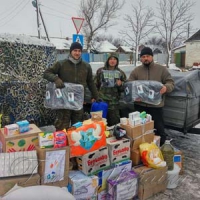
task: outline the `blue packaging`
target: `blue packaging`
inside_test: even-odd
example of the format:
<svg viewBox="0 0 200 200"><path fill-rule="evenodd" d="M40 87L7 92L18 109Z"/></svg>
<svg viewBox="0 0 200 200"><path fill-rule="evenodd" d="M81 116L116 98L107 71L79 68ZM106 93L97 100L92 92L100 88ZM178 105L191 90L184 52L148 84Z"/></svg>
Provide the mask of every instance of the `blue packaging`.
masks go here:
<svg viewBox="0 0 200 200"><path fill-rule="evenodd" d="M91 108L91 112L102 111L103 112L102 117L105 118L107 117L108 108L108 104L106 102L98 101L97 102L93 102Z"/></svg>
<svg viewBox="0 0 200 200"><path fill-rule="evenodd" d="M29 131L29 122L26 120L22 120L24 121L19 121L15 123L19 126L19 130L21 134L22 133Z"/></svg>

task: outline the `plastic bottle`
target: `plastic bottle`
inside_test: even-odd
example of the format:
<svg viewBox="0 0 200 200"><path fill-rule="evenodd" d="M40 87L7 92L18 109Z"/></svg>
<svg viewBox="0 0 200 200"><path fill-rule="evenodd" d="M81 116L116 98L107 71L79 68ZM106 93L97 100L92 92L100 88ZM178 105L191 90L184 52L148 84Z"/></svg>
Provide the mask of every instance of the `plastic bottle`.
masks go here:
<svg viewBox="0 0 200 200"><path fill-rule="evenodd" d="M172 145L170 144L170 140L166 140L164 144L162 145L161 150L163 156L165 161L166 161L167 167L168 165L168 170L170 171L174 169L174 149Z"/></svg>
<svg viewBox="0 0 200 200"><path fill-rule="evenodd" d="M0 153L4 152L3 151L3 148L1 140L0 142Z"/></svg>

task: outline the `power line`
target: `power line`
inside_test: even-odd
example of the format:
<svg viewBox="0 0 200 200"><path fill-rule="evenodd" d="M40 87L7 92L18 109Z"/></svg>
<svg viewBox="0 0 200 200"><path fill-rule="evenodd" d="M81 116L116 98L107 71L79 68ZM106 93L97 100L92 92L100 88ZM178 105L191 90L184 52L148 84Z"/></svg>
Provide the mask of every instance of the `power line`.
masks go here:
<svg viewBox="0 0 200 200"><path fill-rule="evenodd" d="M18 9L22 4L24 1L25 0L21 0L23 1L17 3L15 7L12 8L14 9L9 10L10 12L4 17L0 19L0 21L1 21L10 16L13 12L14 11Z"/></svg>
<svg viewBox="0 0 200 200"><path fill-rule="evenodd" d="M27 2L16 14L3 24L1 25L0 26L1 27L7 24L8 23L16 16L27 6L30 0L27 1Z"/></svg>
<svg viewBox="0 0 200 200"><path fill-rule="evenodd" d="M56 15L49 13L43 11L44 14L53 16L67 20L71 20L72 19L67 19L67 18Z"/></svg>
<svg viewBox="0 0 200 200"><path fill-rule="evenodd" d="M18 2L11 7L8 8L7 7L5 11L0 13L0 15L4 15L2 14L6 13L16 6L19 2L20 0ZM21 4L23 1L20 3Z"/></svg>
<svg viewBox="0 0 200 200"><path fill-rule="evenodd" d="M66 15L71 17L71 15L65 13L57 10L48 6L46 6L41 4L41 6L44 6L43 7L48 9L59 13L62 14Z"/></svg>
<svg viewBox="0 0 200 200"><path fill-rule="evenodd" d="M76 8L70 5L64 3L57 0L52 0L58 3L66 6L69 7L74 8L72 9L76 10ZM73 2L74 5L78 5L79 7L79 5ZM72 4L72 2L69 3ZM65 2L66 2L66 1L65 0Z"/></svg>

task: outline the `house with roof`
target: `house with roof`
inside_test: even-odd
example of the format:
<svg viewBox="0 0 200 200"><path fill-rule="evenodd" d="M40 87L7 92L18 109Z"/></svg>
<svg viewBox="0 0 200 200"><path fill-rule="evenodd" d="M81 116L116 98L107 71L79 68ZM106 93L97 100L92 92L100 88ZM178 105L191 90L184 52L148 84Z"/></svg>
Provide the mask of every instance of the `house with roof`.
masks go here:
<svg viewBox="0 0 200 200"><path fill-rule="evenodd" d="M92 49L91 49L94 53L94 51L98 53L107 53L116 52L117 48L112 44L106 40L105 41L97 42L96 42L92 45Z"/></svg>
<svg viewBox="0 0 200 200"><path fill-rule="evenodd" d="M50 38L50 42L56 47L57 54L62 54L69 53L70 46L72 42L73 41L67 38Z"/></svg>
<svg viewBox="0 0 200 200"><path fill-rule="evenodd" d="M121 53L123 53L128 54L133 53L133 49L129 48L131 47L125 46L119 46L116 51L116 52Z"/></svg>
<svg viewBox="0 0 200 200"><path fill-rule="evenodd" d="M200 29L189 38L185 41L186 47L186 55L185 66L193 66L194 63L200 63Z"/></svg>
<svg viewBox="0 0 200 200"><path fill-rule="evenodd" d="M180 44L182 45L178 46L177 47L172 49L172 60L176 65L178 67L185 67L185 63L186 51L186 44Z"/></svg>

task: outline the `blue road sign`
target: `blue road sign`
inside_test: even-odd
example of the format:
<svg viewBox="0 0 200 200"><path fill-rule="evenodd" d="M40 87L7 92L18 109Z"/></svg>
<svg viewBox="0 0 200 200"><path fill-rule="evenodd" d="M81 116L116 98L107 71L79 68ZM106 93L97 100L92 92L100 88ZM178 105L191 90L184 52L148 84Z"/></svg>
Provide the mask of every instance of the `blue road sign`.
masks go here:
<svg viewBox="0 0 200 200"><path fill-rule="evenodd" d="M79 42L83 47L84 43L83 38L84 40L83 35L77 34L73 34L73 42Z"/></svg>

